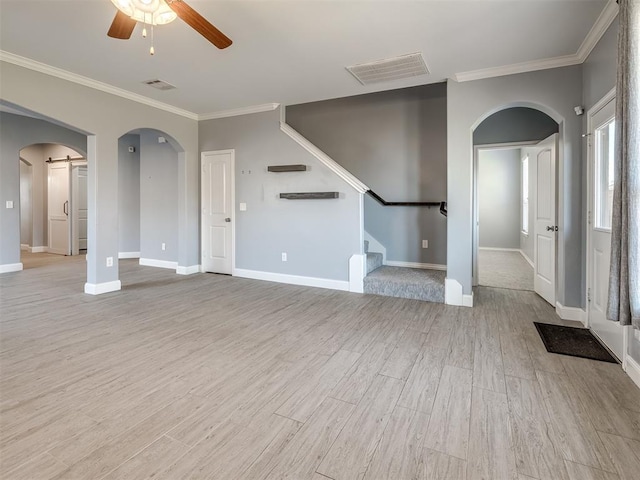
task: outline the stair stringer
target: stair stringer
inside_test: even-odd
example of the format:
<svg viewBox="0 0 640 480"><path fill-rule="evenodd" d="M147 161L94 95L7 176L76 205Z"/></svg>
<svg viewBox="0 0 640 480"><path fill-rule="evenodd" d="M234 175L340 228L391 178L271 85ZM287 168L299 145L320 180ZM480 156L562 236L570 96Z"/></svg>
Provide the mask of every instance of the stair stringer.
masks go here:
<svg viewBox="0 0 640 480"><path fill-rule="evenodd" d="M387 265L386 247L383 245L374 237L364 229L364 240L369 242L369 252L375 252L382 253L383 257L383 265Z"/></svg>

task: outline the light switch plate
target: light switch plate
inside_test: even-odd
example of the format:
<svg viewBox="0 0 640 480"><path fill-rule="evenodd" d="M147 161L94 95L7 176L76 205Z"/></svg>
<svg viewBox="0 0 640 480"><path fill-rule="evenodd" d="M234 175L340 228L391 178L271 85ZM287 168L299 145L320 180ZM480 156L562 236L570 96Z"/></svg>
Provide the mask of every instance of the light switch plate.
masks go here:
<svg viewBox="0 0 640 480"><path fill-rule="evenodd" d="M242 211L246 211L247 209L247 204L245 203L240 203L239 206L239 210Z"/></svg>
<svg viewBox="0 0 640 480"><path fill-rule="evenodd" d="M7 201L6 202L6 207L7 209L11 209L15 207L14 206L13 201L9 200Z"/></svg>

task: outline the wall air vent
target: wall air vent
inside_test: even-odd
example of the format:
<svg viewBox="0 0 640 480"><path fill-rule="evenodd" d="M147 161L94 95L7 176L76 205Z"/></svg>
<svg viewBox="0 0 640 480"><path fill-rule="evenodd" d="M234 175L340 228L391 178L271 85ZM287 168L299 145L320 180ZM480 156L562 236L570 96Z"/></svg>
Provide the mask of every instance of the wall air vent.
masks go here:
<svg viewBox="0 0 640 480"><path fill-rule="evenodd" d="M420 52L391 58L347 67L345 68L363 85L396 80L429 74L429 71L423 58Z"/></svg>
<svg viewBox="0 0 640 480"><path fill-rule="evenodd" d="M158 79L154 79L152 80L148 80L141 83L143 83L154 88L165 91L166 90L171 90L176 88L175 86L170 84L167 82Z"/></svg>

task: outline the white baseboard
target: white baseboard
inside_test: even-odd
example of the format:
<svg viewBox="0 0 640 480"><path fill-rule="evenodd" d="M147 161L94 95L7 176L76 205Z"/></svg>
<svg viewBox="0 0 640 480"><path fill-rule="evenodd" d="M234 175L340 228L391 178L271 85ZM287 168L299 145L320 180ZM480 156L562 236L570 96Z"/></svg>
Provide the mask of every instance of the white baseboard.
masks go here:
<svg viewBox="0 0 640 480"><path fill-rule="evenodd" d="M518 252L522 251L518 248L506 248L488 247L479 247L478 246L479 250L492 251L499 251L514 252Z"/></svg>
<svg viewBox="0 0 640 480"><path fill-rule="evenodd" d="M84 290L85 294L97 295L121 290L121 280L106 282L97 284L85 283Z"/></svg>
<svg viewBox="0 0 640 480"><path fill-rule="evenodd" d="M349 291L349 282L336 280L301 276L249 270L235 268L233 275L238 277L282 283L338 290Z"/></svg>
<svg viewBox="0 0 640 480"><path fill-rule="evenodd" d="M366 255L355 254L351 256L349 263L349 291L356 293L363 293L364 289L363 280L365 275L366 261Z"/></svg>
<svg viewBox="0 0 640 480"><path fill-rule="evenodd" d="M447 265L424 263L409 262L397 261L386 261L385 265L391 266L411 268L424 269L436 270L447 271Z"/></svg>
<svg viewBox="0 0 640 480"><path fill-rule="evenodd" d="M172 261L159 260L155 259L139 258L139 265L146 266L171 269L176 270L178 266L178 262Z"/></svg>
<svg viewBox="0 0 640 480"><path fill-rule="evenodd" d="M118 258L121 259L131 259L140 258L140 252L119 252L118 254Z"/></svg>
<svg viewBox="0 0 640 480"><path fill-rule="evenodd" d="M531 267L535 269L535 266L533 261L525 254L523 250L519 250L519 251L525 260L526 261L530 264Z"/></svg>
<svg viewBox="0 0 640 480"><path fill-rule="evenodd" d="M23 264L21 263L15 263L13 264L8 264L0 265L0 273L7 273L21 271L23 270Z"/></svg>
<svg viewBox="0 0 640 480"><path fill-rule="evenodd" d="M184 275L189 275L197 273L200 273L201 269L201 265L193 265L187 267L181 266L177 266L176 271L177 274Z"/></svg>
<svg viewBox="0 0 640 480"><path fill-rule="evenodd" d="M21 243L20 248L22 251L26 251L31 252L31 246L27 244L22 244Z"/></svg>
<svg viewBox="0 0 640 480"><path fill-rule="evenodd" d="M561 319L565 320L574 321L578 321L586 326L586 320L587 318L586 311L580 308L574 307L569 307L563 306L560 302L556 302L556 312Z"/></svg>
<svg viewBox="0 0 640 480"><path fill-rule="evenodd" d="M463 294L463 287L457 280L450 278L445 278L445 304L457 306L473 307L473 292L470 294Z"/></svg>
<svg viewBox="0 0 640 480"><path fill-rule="evenodd" d="M627 354L625 364L625 370L628 375L640 389L640 366L631 356Z"/></svg>
<svg viewBox="0 0 640 480"><path fill-rule="evenodd" d="M46 246L37 246L35 247L31 247L30 252L33 253L44 253L48 252L48 247Z"/></svg>

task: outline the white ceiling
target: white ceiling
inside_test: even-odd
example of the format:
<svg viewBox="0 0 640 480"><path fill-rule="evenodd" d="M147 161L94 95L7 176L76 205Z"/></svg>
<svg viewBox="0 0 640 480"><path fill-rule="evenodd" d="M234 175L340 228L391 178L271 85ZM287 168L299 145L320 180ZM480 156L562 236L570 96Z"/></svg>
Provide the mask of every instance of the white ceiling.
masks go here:
<svg viewBox="0 0 640 480"><path fill-rule="evenodd" d="M148 55L149 39L141 39L139 26L129 41L111 39L105 36L116 10L109 0L0 0L0 49L80 75L199 114L269 103L294 104L442 81L458 73L575 54L605 6L607 0L454 0L432 1L378 0L299 0L289 1L255 0L210 1L192 0L187 2L231 38L235 43L226 50L218 50L179 20L155 30L155 56ZM345 70L345 66L421 51L432 74L419 77L364 87ZM157 77L177 86L175 91L158 91L140 83Z"/></svg>

